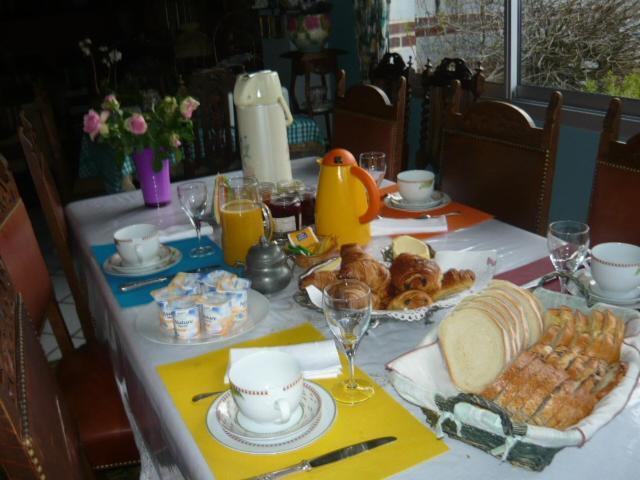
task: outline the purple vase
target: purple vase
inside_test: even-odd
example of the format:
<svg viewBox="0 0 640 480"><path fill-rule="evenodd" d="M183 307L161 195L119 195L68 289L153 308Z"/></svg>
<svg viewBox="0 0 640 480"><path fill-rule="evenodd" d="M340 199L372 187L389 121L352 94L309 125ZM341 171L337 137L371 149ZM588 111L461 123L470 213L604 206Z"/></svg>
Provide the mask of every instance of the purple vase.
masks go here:
<svg viewBox="0 0 640 480"><path fill-rule="evenodd" d="M161 207L167 205L171 202L172 191L171 191L169 159L162 160L162 169L157 172L153 170L154 151L150 147L134 153L133 156L136 167L138 179L140 183L144 201L146 207L151 208Z"/></svg>

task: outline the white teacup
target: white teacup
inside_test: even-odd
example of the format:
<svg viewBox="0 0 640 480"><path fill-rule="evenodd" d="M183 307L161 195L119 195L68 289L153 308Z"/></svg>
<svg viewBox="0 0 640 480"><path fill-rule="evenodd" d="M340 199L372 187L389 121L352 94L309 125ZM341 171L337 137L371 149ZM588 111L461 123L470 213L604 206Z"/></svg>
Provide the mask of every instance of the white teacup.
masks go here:
<svg viewBox="0 0 640 480"><path fill-rule="evenodd" d="M233 363L229 371L229 380L233 398L239 409L237 419L239 424L250 431L261 432L275 432L288 428L300 413L299 405L303 394L303 379L299 364L295 358L287 353L275 351L262 351L244 357Z"/></svg>
<svg viewBox="0 0 640 480"><path fill-rule="evenodd" d="M404 200L410 203L425 203L429 201L433 193L435 176L433 172L425 170L406 170L398 174L397 179L400 194Z"/></svg>
<svg viewBox="0 0 640 480"><path fill-rule="evenodd" d="M143 266L150 263L158 258L160 247L159 235L157 227L151 224L136 224L117 230L114 234L114 241L118 252L126 265L135 266Z"/></svg>
<svg viewBox="0 0 640 480"><path fill-rule="evenodd" d="M634 294L635 289L640 286L640 247L630 244L616 242L597 244L591 251L591 273L599 289L604 296L615 298L622 298Z"/></svg>

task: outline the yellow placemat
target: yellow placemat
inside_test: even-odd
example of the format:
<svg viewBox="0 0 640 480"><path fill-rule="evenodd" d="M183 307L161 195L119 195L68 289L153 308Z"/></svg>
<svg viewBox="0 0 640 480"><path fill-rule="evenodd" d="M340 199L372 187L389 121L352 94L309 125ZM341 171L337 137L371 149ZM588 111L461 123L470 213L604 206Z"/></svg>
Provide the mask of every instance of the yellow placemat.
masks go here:
<svg viewBox="0 0 640 480"><path fill-rule="evenodd" d="M158 372L183 419L212 471L218 479L240 479L281 468L351 444L383 436L396 436L398 440L365 453L291 477L311 479L318 478L384 478L445 452L448 448L444 442L437 440L434 434L401 405L376 384L376 394L369 400L354 407L337 403L337 414L336 421L327 433L311 444L296 451L274 455L256 455L238 452L224 446L209 434L204 420L212 401L202 401L193 405L191 398L195 393L224 389L223 377L228 364L228 348L187 360L157 367ZM323 335L309 323L283 331L252 341L244 342L233 347L249 347L293 344L324 339ZM328 379L316 381L328 390L339 379ZM343 357L343 372L348 371ZM367 377L361 370L358 375Z"/></svg>

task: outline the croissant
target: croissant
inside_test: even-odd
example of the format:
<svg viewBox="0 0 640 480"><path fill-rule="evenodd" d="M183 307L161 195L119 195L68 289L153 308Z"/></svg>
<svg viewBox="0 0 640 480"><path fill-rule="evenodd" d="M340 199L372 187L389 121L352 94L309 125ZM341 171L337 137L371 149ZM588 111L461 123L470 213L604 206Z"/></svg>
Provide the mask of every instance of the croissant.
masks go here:
<svg viewBox="0 0 640 480"><path fill-rule="evenodd" d="M415 309L433 304L433 301L429 294L419 290L408 290L393 297L387 306L387 310L398 310Z"/></svg>
<svg viewBox="0 0 640 480"><path fill-rule="evenodd" d="M329 284L338 279L338 271L316 271L305 277L300 280L299 285L300 290L304 290L308 285L313 285L322 290Z"/></svg>
<svg viewBox="0 0 640 480"><path fill-rule="evenodd" d="M440 268L436 262L410 253L403 253L394 259L390 269L391 275L391 281L394 287L400 291L411 290L420 290L430 294L434 293L441 288L441 272Z"/></svg>
<svg viewBox="0 0 640 480"><path fill-rule="evenodd" d="M362 250L360 246L356 244L347 244L342 246L341 251L342 260L339 278L346 279L355 279L366 283L370 288L374 295L383 296L389 286L391 279L390 273L386 266L379 262Z"/></svg>
<svg viewBox="0 0 640 480"><path fill-rule="evenodd" d="M443 274L440 289L433 293L432 297L434 301L437 301L468 289L472 287L475 281L475 273L470 270L463 270L451 269Z"/></svg>

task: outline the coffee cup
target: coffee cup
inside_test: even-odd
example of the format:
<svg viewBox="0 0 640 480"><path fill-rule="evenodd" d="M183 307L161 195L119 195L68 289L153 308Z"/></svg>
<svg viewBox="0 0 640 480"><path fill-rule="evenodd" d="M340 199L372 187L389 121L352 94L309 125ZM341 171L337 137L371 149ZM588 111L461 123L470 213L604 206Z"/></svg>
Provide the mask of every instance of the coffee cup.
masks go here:
<svg viewBox="0 0 640 480"><path fill-rule="evenodd" d="M160 248L159 234L156 226L151 224L134 224L116 231L113 236L117 251L126 265L133 266L143 266L150 263L158 257Z"/></svg>
<svg viewBox="0 0 640 480"><path fill-rule="evenodd" d="M590 265L592 277L595 281L600 292L605 296L613 298L621 298L632 294L640 285L640 247L635 245L617 242L598 244L592 248Z"/></svg>
<svg viewBox="0 0 640 480"><path fill-rule="evenodd" d="M407 170L399 173L397 177L397 182L400 194L404 200L410 203L425 203L429 201L433 193L435 176L433 172L425 170Z"/></svg>
<svg viewBox="0 0 640 480"><path fill-rule="evenodd" d="M261 351L242 358L233 363L229 371L229 380L232 396L239 409L237 420L239 424L248 430L258 432L274 432L287 428L300 412L299 406L303 392L303 377L297 360L289 354L277 351Z"/></svg>

